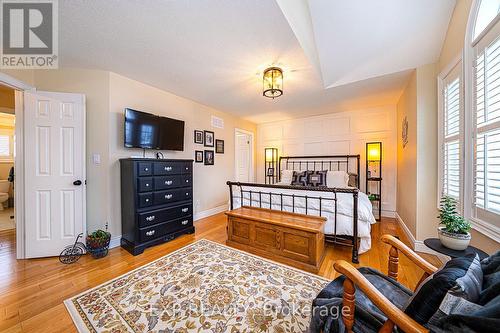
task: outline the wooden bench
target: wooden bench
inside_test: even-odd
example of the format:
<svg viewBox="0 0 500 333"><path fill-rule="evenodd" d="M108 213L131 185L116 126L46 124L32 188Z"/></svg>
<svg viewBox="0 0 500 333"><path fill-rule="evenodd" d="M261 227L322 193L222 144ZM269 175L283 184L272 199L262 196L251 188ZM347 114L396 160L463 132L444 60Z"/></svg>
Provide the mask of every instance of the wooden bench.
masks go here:
<svg viewBox="0 0 500 333"><path fill-rule="evenodd" d="M224 213L228 216L228 225L227 230L228 236L227 245L305 270L317 273L324 257L324 226L326 218L260 208L244 206Z"/></svg>

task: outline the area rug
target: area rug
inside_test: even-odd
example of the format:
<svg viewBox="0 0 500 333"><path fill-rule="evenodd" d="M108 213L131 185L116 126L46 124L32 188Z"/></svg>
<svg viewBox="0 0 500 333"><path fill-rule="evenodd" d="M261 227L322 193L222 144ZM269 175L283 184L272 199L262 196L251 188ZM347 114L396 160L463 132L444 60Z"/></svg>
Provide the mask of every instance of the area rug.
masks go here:
<svg viewBox="0 0 500 333"><path fill-rule="evenodd" d="M176 332L305 332L308 327L312 301L317 294L329 281L318 276L255 256L226 246L203 239L180 249L157 260L92 289L86 291L64 302L79 332L155 332L159 333Z"/></svg>

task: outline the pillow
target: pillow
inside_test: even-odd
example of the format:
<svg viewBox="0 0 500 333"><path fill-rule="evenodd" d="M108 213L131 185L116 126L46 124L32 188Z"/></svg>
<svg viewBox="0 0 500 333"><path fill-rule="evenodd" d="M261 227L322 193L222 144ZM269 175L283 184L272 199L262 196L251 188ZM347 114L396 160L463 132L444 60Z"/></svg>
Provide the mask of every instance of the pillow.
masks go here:
<svg viewBox="0 0 500 333"><path fill-rule="evenodd" d="M293 171L292 179L291 184L292 185L307 186L307 177L308 173L307 171L303 171L299 172L297 171Z"/></svg>
<svg viewBox="0 0 500 333"><path fill-rule="evenodd" d="M349 175L344 171L328 171L327 174L327 186L329 187L344 188L348 186L349 179Z"/></svg>
<svg viewBox="0 0 500 333"><path fill-rule="evenodd" d="M357 178L358 178L357 174L352 173L348 173L348 186L351 187L357 187Z"/></svg>
<svg viewBox="0 0 500 333"><path fill-rule="evenodd" d="M327 175L327 171L308 171L307 178L307 184L308 186L319 187L326 187L327 183L327 178L326 180Z"/></svg>
<svg viewBox="0 0 500 333"><path fill-rule="evenodd" d="M294 170L282 170L281 175L280 183L282 183L286 185L290 185L292 183L293 171Z"/></svg>
<svg viewBox="0 0 500 333"><path fill-rule="evenodd" d="M453 259L447 262L445 266L429 277L424 281L409 300L405 310L408 315L418 322L423 325L427 324L431 318L438 311L441 304L449 292L454 296L459 296L470 302L475 303L478 301L483 279L483 275L478 254L470 254L466 256Z"/></svg>

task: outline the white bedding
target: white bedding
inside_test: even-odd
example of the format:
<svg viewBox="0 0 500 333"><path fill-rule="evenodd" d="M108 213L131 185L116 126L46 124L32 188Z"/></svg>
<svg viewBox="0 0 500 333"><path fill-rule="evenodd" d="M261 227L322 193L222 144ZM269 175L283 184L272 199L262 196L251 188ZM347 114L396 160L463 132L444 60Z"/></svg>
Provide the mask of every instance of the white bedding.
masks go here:
<svg viewBox="0 0 500 333"><path fill-rule="evenodd" d="M262 202L262 208L269 208L277 210L281 210L280 193L299 196L308 196L307 203L307 215L320 216L320 204L319 199L314 199L310 197L334 198L334 193L330 192L297 190L291 189L269 188L243 186L243 205L250 206L250 193L246 191L252 191L252 199L251 206L260 207L259 192L265 192L261 194ZM325 234L349 235L353 235L353 193L337 193L337 225L335 231L335 205L333 200L322 200L321 205L322 216L327 218L325 226ZM358 236L360 240L359 254L368 251L371 247L371 224L377 223L372 213L372 206L366 194L362 192L358 192ZM295 201L295 213L299 213L306 214L306 200L303 198L283 196L283 210L291 212L293 207L293 201ZM234 209L241 206L241 195L239 186L233 186ZM272 208L270 205L270 191L272 194Z"/></svg>

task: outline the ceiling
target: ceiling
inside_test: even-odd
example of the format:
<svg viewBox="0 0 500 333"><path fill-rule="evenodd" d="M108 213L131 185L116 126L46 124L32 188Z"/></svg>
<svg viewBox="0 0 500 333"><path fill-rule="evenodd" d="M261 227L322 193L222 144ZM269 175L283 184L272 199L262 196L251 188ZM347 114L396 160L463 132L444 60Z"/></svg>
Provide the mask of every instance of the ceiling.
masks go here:
<svg viewBox="0 0 500 333"><path fill-rule="evenodd" d="M60 67L92 68L112 71L223 111L237 115L258 123L284 119L393 104L398 100L412 69L422 64L435 62L439 55L455 0L380 0L376 1L312 0L186 0L154 1L85 0L87 1L59 1L59 39ZM262 71L271 64L284 68L284 95L274 100L262 97Z"/></svg>

